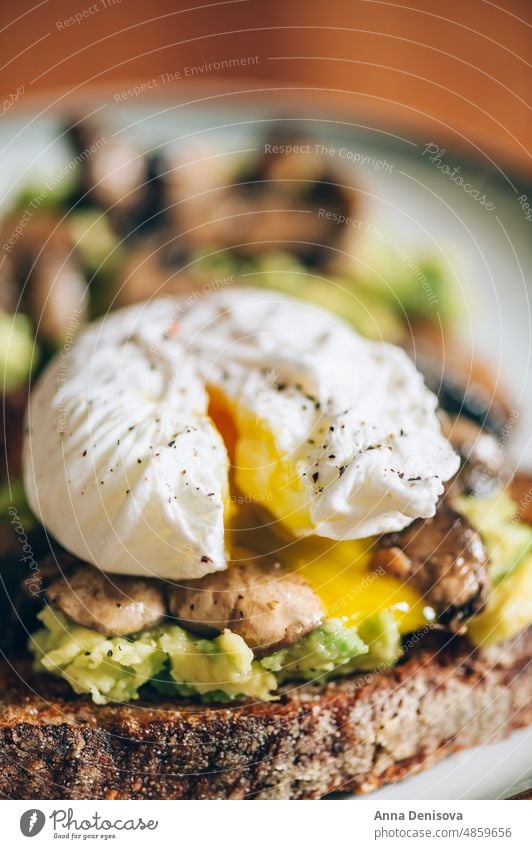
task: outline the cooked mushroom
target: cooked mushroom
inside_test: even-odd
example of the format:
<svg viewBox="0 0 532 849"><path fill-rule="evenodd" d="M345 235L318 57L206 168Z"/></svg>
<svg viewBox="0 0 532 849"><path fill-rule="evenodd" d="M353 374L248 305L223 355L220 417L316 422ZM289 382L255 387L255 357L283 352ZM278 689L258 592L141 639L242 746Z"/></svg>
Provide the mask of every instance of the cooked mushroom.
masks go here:
<svg viewBox="0 0 532 849"><path fill-rule="evenodd" d="M46 592L46 597L51 606L58 608L76 623L95 630L107 636L126 635L147 629L156 625L165 614L164 594L160 585L153 581L136 577L107 575L96 568L85 564L80 564L69 573L51 583Z"/></svg>
<svg viewBox="0 0 532 849"><path fill-rule="evenodd" d="M66 334L76 328L83 320L87 311L87 284L73 244L69 229L58 214L43 212L28 221L23 236L16 245L12 255L17 281L22 290L22 305L30 315L38 337L54 346L63 342Z"/></svg>
<svg viewBox="0 0 532 849"><path fill-rule="evenodd" d="M532 525L532 475L524 473L519 473L514 476L509 485L509 491L511 496L518 504L517 516L520 521Z"/></svg>
<svg viewBox="0 0 532 849"><path fill-rule="evenodd" d="M109 135L108 130L97 120L83 118L77 121L74 116L67 129L67 135L79 161L77 186L70 204L80 209L97 207L105 211L116 233L125 238L161 228L165 216L164 205L164 186L163 175L165 163L160 153L144 153L138 145L124 134Z"/></svg>
<svg viewBox="0 0 532 849"><path fill-rule="evenodd" d="M170 612L190 631L207 636L214 636L227 628L240 635L254 651L256 656L262 656L276 649L290 645L319 626L324 616L322 604L307 582L295 573L290 573L269 558L242 551L226 571L213 573L200 579L171 587L168 594Z"/></svg>
<svg viewBox="0 0 532 849"><path fill-rule="evenodd" d="M19 292L15 277L13 265L12 261L8 254L4 253L3 260L0 264L0 309L12 314L17 311ZM8 234L4 232L3 236L8 239Z"/></svg>
<svg viewBox="0 0 532 849"><path fill-rule="evenodd" d="M69 330L69 326L76 329L86 310L86 283L80 268L76 262L65 257L54 256L52 252L44 251L31 277L28 301L28 306L37 331L38 337L53 345L61 344Z"/></svg>
<svg viewBox="0 0 532 849"><path fill-rule="evenodd" d="M437 323L426 322L412 325L412 337L404 342L431 390L438 396L441 407L450 414L467 418L476 423L482 429L499 437L504 436L512 416L512 408L507 398L497 375L483 363L476 360L464 346L455 339L443 335Z"/></svg>
<svg viewBox="0 0 532 849"><path fill-rule="evenodd" d="M383 569L402 580L411 584L437 612L438 622L445 625L453 632L460 633L464 631L463 621L484 608L490 586L488 567L488 557L482 540L466 519L453 510L447 502L443 500L433 518L415 521L404 531L383 536L373 558L372 567L376 570Z"/></svg>
<svg viewBox="0 0 532 849"><path fill-rule="evenodd" d="M137 201L136 194L146 179L147 167L145 158L131 141L122 134L109 135L102 125L97 121L83 119L78 121L74 119L67 129L67 135L80 162L80 181L82 194L89 194L91 203L95 203L105 209L119 205L130 210Z"/></svg>
<svg viewBox="0 0 532 849"><path fill-rule="evenodd" d="M483 430L472 421L462 416L454 417L442 415L442 431L460 455L462 461L461 467L453 485L453 493L467 492L486 496L503 486L509 477L509 469L500 445L493 435Z"/></svg>
<svg viewBox="0 0 532 849"><path fill-rule="evenodd" d="M167 168L166 178L168 214L174 218L173 230L184 233L193 249L229 248L237 254L248 256L270 249L288 251L297 255L308 265L322 267L331 256L330 248L339 248L343 243L347 232L354 233L347 223L355 217L359 193L349 185L351 175L328 157L317 153L314 142L281 129L262 144L263 152L242 168L228 160L224 163L219 156L201 156L195 161Z"/></svg>
<svg viewBox="0 0 532 849"><path fill-rule="evenodd" d="M9 480L14 481L20 476L22 464L23 421L28 397L27 387L23 387L14 391L5 393L3 397L4 413L4 424L0 431L0 483Z"/></svg>
<svg viewBox="0 0 532 849"><path fill-rule="evenodd" d="M199 297L201 290L201 282L190 273L187 265L185 249L183 247L182 262L179 258L179 245L176 245L175 254L171 253L167 244L170 238L153 236L137 240L129 249L126 257L115 275L114 287L117 305L123 306L166 295L189 296L194 294Z"/></svg>

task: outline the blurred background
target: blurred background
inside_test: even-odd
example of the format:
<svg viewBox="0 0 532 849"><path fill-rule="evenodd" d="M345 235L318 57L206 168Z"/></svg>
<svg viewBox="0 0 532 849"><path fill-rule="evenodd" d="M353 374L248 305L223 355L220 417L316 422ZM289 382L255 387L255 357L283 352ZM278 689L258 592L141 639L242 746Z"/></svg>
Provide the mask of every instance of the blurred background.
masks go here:
<svg viewBox="0 0 532 849"><path fill-rule="evenodd" d="M29 386L55 352L69 345L82 323L114 308L167 293L187 295L235 284L267 286L330 308L366 336L400 344L412 355L451 421L470 424L464 438L473 444L480 431L490 434L513 468L531 466L532 415L530 273L532 266L532 116L532 6L525 0L450 2L373 0L292 3L228 0L219 3L124 0L45 0L3 5L0 14L0 357L4 412L0 514L13 502L30 527L19 474L22 421ZM0 525L0 558L10 550L10 527Z"/></svg>
<svg viewBox="0 0 532 849"><path fill-rule="evenodd" d="M284 96L364 119L370 124L433 139L507 168L531 175L531 6L528 0L505 0L499 4L478 0L449 0L445 4L431 0L413 0L407 4L391 0L307 0L303 3L274 0L227 0L221 3L162 0L96 0L3 3L0 14L1 95L7 97L23 85L25 103L36 97L43 109L75 101L84 96L126 88L164 74L181 74L176 90L196 83L214 93L248 92L251 103L265 91L282 92ZM257 62L210 69L208 64L245 56L257 56ZM196 72L187 76L184 69L196 67Z"/></svg>

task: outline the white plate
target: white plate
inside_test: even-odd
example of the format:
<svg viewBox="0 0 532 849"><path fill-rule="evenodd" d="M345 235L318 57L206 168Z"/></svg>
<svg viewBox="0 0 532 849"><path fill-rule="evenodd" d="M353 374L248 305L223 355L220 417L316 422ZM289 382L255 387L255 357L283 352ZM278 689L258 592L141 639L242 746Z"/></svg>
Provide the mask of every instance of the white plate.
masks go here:
<svg viewBox="0 0 532 849"><path fill-rule="evenodd" d="M394 239L412 258L428 249L446 257L453 265L457 279L467 298L468 310L460 332L478 353L500 371L502 385L509 387L515 412L508 447L517 464L532 468L532 352L531 332L532 222L527 222L517 198L524 190L495 169L460 163L456 155L442 154L440 165L459 166L464 182L496 208L488 211L422 152L431 139L414 142L393 135L330 119L316 119L307 113L307 121L294 126L308 129L338 150L343 146L363 156L385 158L394 168L378 171L370 164L351 164L353 180L364 188L366 205L365 218ZM532 730L515 733L505 741L489 744L451 757L431 769L371 794L372 799L416 799L501 798L532 784ZM126 128L146 148L162 143L195 145L202 140L232 149L252 147L266 119L275 112L183 108L174 105L150 103L148 107L104 108L99 116L117 129ZM69 156L63 142L57 139L57 122L48 118L4 120L0 132L1 171L0 176L0 205L29 178L37 186L43 177L55 175Z"/></svg>
<svg viewBox="0 0 532 849"><path fill-rule="evenodd" d="M507 798L532 786L532 728L513 733L507 740L491 743L450 756L432 768L395 784L388 785L371 794L366 798L391 800L398 799L408 800L467 799L488 799Z"/></svg>

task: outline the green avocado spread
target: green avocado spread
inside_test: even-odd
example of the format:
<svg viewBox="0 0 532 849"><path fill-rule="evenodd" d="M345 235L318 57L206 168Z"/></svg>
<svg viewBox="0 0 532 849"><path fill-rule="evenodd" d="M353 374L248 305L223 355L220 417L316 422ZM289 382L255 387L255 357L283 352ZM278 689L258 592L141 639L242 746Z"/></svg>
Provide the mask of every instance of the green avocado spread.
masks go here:
<svg viewBox="0 0 532 849"><path fill-rule="evenodd" d="M384 613L376 614L358 629L348 628L338 620L328 620L319 628L292 646L257 661L242 637L228 630L213 639L200 638L173 624L165 624L133 636L107 638L95 631L75 624L59 611L46 606L39 615L43 627L30 638L29 647L34 656L36 670L51 672L65 679L76 693L88 693L97 704L104 704L110 701L126 701L138 698L140 688L148 684L166 696L201 697L202 701L230 701L236 698L267 700L274 698L279 684L286 680L321 681L325 678L362 669L391 665L400 654L400 635L392 614Z"/></svg>
<svg viewBox="0 0 532 849"><path fill-rule="evenodd" d="M96 703L123 702L139 698L140 688L149 687L168 697L193 697L205 702L228 702L236 699L269 700L276 698L279 686L289 681L321 682L332 677L372 670L381 671L395 663L401 655L401 637L394 613L390 609L375 613L352 628L339 619L328 619L317 629L294 644L258 659L242 637L227 629L212 640L198 637L176 624L167 623L131 636L107 638L98 632L76 624L58 610L48 606L38 614L43 626L29 639L29 647L35 658L35 669L63 677L77 694L89 694ZM467 515L482 535L490 557L493 586L486 608L468 622L468 636L475 645L488 645L511 637L532 623L532 528L515 520L516 506L504 493L490 499L461 499L454 505Z"/></svg>

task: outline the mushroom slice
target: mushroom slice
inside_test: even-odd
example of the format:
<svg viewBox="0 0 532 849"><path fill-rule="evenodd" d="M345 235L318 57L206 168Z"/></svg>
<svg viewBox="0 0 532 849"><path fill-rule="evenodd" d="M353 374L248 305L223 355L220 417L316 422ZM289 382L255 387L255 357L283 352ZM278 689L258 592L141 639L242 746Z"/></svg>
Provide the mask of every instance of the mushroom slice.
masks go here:
<svg viewBox="0 0 532 849"><path fill-rule="evenodd" d="M463 621L483 609L490 589L487 554L480 536L467 521L444 501L439 505L436 515L431 519L415 521L402 532L387 534L381 538L379 547L373 557L372 568L376 570L382 569L413 586L437 612L439 622L455 633L464 633Z"/></svg>
<svg viewBox="0 0 532 849"><path fill-rule="evenodd" d="M14 272L22 292L22 307L29 315L34 325L38 339L54 347L63 343L67 333L72 333L86 316L88 302L87 283L67 225L62 220L59 214L42 211L29 221L24 232L24 238L17 243L12 255Z"/></svg>
<svg viewBox="0 0 532 849"><path fill-rule="evenodd" d="M426 322L412 325L413 336L405 344L423 375L428 386L438 397L442 409L452 415L465 417L474 422L484 431L491 433L499 438L507 436L507 430L513 419L512 406L498 377L489 367L474 358L472 352L454 338L442 333L436 322Z"/></svg>
<svg viewBox="0 0 532 849"><path fill-rule="evenodd" d="M225 571L210 574L200 579L171 587L168 593L169 609L184 627L193 632L207 636L214 636L227 628L241 636L259 658L278 648L289 646L319 626L324 616L323 604L306 581L295 573L291 573L267 557L240 550L237 557Z"/></svg>
<svg viewBox="0 0 532 849"><path fill-rule="evenodd" d="M518 504L517 516L519 521L532 525L532 475L525 473L519 473L514 476L509 485L509 491L510 495Z"/></svg>
<svg viewBox="0 0 532 849"><path fill-rule="evenodd" d="M58 608L77 624L93 629L107 636L121 636L141 631L154 626L160 622L165 613L164 592L157 582L136 577L110 576L89 565L82 564L75 567L73 571L51 583L46 592L47 601L54 607Z"/></svg>
<svg viewBox="0 0 532 849"><path fill-rule="evenodd" d="M258 148L256 156L234 163L226 157L207 155L192 155L189 162L183 158L174 165L169 163L166 169L166 204L174 232L186 232L191 248L202 253L217 248L230 248L237 256L253 257L264 252L266 248L295 254L307 265L313 267L326 265L353 233L352 223L359 205L359 193L353 186L349 169L316 152L317 144L311 139L294 134L288 129L279 129Z"/></svg>
<svg viewBox="0 0 532 849"><path fill-rule="evenodd" d="M451 417L441 412L442 433L451 443L461 457L461 467L453 483L453 493L460 494L461 492L472 493L482 496L487 496L500 489L506 484L510 475L508 465L501 445L493 435L481 429L477 424L463 416Z"/></svg>

